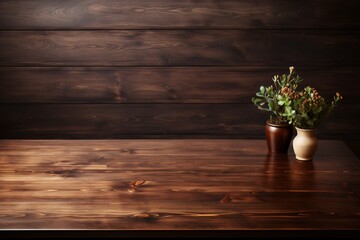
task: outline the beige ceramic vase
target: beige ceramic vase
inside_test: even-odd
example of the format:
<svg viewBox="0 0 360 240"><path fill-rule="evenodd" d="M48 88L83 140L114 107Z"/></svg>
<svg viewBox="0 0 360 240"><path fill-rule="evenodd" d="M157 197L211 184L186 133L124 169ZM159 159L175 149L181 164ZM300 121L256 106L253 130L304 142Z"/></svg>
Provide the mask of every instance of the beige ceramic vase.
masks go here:
<svg viewBox="0 0 360 240"><path fill-rule="evenodd" d="M296 157L296 159L303 161L313 160L312 159L316 151L318 143L317 144L317 139L315 133L315 129L301 129L296 127L297 133L297 134L293 141L293 147Z"/></svg>

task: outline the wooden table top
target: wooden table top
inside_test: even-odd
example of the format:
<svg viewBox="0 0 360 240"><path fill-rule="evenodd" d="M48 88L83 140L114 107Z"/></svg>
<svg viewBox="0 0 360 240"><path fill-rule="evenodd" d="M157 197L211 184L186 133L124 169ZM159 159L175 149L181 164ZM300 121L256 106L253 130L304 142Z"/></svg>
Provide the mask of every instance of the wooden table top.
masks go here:
<svg viewBox="0 0 360 240"><path fill-rule="evenodd" d="M360 160L340 141L321 140L314 161L302 162L295 160L292 150L288 155L268 155L265 140L197 140L0 140L0 229L90 229L113 230L255 230L259 229L286 230L313 229L320 230L349 229L360 230Z"/></svg>

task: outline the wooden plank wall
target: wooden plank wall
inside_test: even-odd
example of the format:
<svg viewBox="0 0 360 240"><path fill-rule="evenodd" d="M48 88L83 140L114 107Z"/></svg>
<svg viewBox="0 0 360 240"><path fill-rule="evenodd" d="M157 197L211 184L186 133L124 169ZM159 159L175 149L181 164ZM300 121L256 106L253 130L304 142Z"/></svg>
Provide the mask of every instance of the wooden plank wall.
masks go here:
<svg viewBox="0 0 360 240"><path fill-rule="evenodd" d="M1 0L0 8L0 138L168 138L185 137L262 138L266 114L259 112L250 101L260 84L271 84L271 78L274 74L287 72L289 66L293 65L309 84L316 86L327 97L338 91L343 93L345 100L334 116L319 131L319 136L325 138L342 138L356 144L360 130L355 114L359 112L360 106L357 90L360 86L358 76L360 61L360 3L356 0L286 0L201 0L197 1L151 0Z"/></svg>

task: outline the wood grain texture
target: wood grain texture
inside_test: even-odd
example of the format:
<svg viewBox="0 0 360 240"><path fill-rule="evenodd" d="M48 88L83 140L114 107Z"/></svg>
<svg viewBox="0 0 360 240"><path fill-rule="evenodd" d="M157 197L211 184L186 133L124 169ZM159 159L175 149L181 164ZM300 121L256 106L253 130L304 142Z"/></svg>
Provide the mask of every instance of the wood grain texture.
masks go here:
<svg viewBox="0 0 360 240"><path fill-rule="evenodd" d="M245 137L249 135L255 135L262 137L264 132L264 124L267 118L267 114L256 109L253 104L0 104L0 114L5 117L0 119L1 138L122 138L126 138L130 135L152 135L156 136L189 135L193 136L200 135L233 135ZM319 128L319 136L336 136L347 137L360 134L356 118L349 118L349 112L359 112L360 104L343 104L325 124Z"/></svg>
<svg viewBox="0 0 360 240"><path fill-rule="evenodd" d="M117 31L0 31L0 66L136 66L183 66L224 65L228 66L241 65L282 65L286 64L299 65L359 65L360 45L360 31L356 30L350 31L286 31L224 30L218 31L198 30L194 31L188 30L163 30L151 31L147 30Z"/></svg>
<svg viewBox="0 0 360 240"><path fill-rule="evenodd" d="M272 84L272 75L281 74L287 72L287 67L155 67L135 67L131 68L113 67L93 67L89 68L79 67L52 68L48 67L33 68L29 67L2 67L0 71L0 103L7 103L248 103L258 90L259 86ZM295 70L305 79L302 86L308 84L317 88L324 97L331 99L336 92L340 92L344 97L344 103L359 102L357 92L352 90L359 85L357 67L300 67Z"/></svg>
<svg viewBox="0 0 360 240"><path fill-rule="evenodd" d="M238 1L234 0L209 0L193 1L159 0L146 1L138 0L127 1L123 0L80 0L76 1L62 0L1 0L0 5L0 28L5 29L126 29L219 29L307 29L328 28L359 28L359 16L360 6L356 0L309 1L311 0L302 1L290 0L286 1L276 0L260 0L255 2L251 0Z"/></svg>
<svg viewBox="0 0 360 240"><path fill-rule="evenodd" d="M357 191L360 185L360 161L348 149L345 144L339 141L320 141L318 150L313 161L307 162L296 161L292 152L287 155L268 155L265 141L237 140L84 140L77 141L61 140L40 140L36 141L14 140L0 140L0 229L76 229L127 230L274 230L332 230L337 229L360 230L360 203Z"/></svg>
<svg viewBox="0 0 360 240"><path fill-rule="evenodd" d="M177 137L186 138L263 138L263 126L266 116L251 105L250 100L261 84L268 84L273 74L286 72L289 65L294 65L305 79L327 97L338 91L344 95L344 104L318 133L321 138L341 138L350 141L353 149L357 149L359 127L355 116L359 109L357 71L360 61L360 4L355 0L282 1L278 0L223 0L177 1L173 0L133 1L117 0L2 0L0 7L0 138L173 138Z"/></svg>
<svg viewBox="0 0 360 240"><path fill-rule="evenodd" d="M4 104L0 106L0 114L7 117L0 119L0 123L2 136L10 137L14 136L23 137L29 136L66 137L76 136L81 137L120 137L130 135L152 134L156 135L189 134L216 134L220 133L235 134L240 132L249 133L260 129L259 123L265 121L259 113L254 119L252 116L256 111L256 107L247 104L171 104L62 104Z"/></svg>

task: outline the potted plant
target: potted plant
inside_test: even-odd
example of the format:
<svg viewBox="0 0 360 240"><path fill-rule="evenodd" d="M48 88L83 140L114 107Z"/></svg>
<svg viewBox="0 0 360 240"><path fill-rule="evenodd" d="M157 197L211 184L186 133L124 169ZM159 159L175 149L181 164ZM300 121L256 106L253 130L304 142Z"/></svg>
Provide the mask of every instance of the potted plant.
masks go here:
<svg viewBox="0 0 360 240"><path fill-rule="evenodd" d="M265 133L266 136L268 149L270 153L287 153L291 140L293 132L293 128L288 122L287 117L292 110L292 99L299 84L302 80L299 75L295 76L294 67L289 67L289 74L277 75L272 78L273 84L267 87L263 86L260 87L260 91L256 93L256 96L252 98L252 102L257 106L259 110L265 111L269 113L269 117L266 122Z"/></svg>
<svg viewBox="0 0 360 240"><path fill-rule="evenodd" d="M297 159L305 161L307 160L311 160L317 149L317 139L315 133L316 128L331 114L339 102L343 97L337 92L330 104L321 96L316 89L309 86L306 86L303 91L293 94L291 104L292 109L285 113L288 123L294 125L297 131L297 134L293 141L293 148Z"/></svg>

